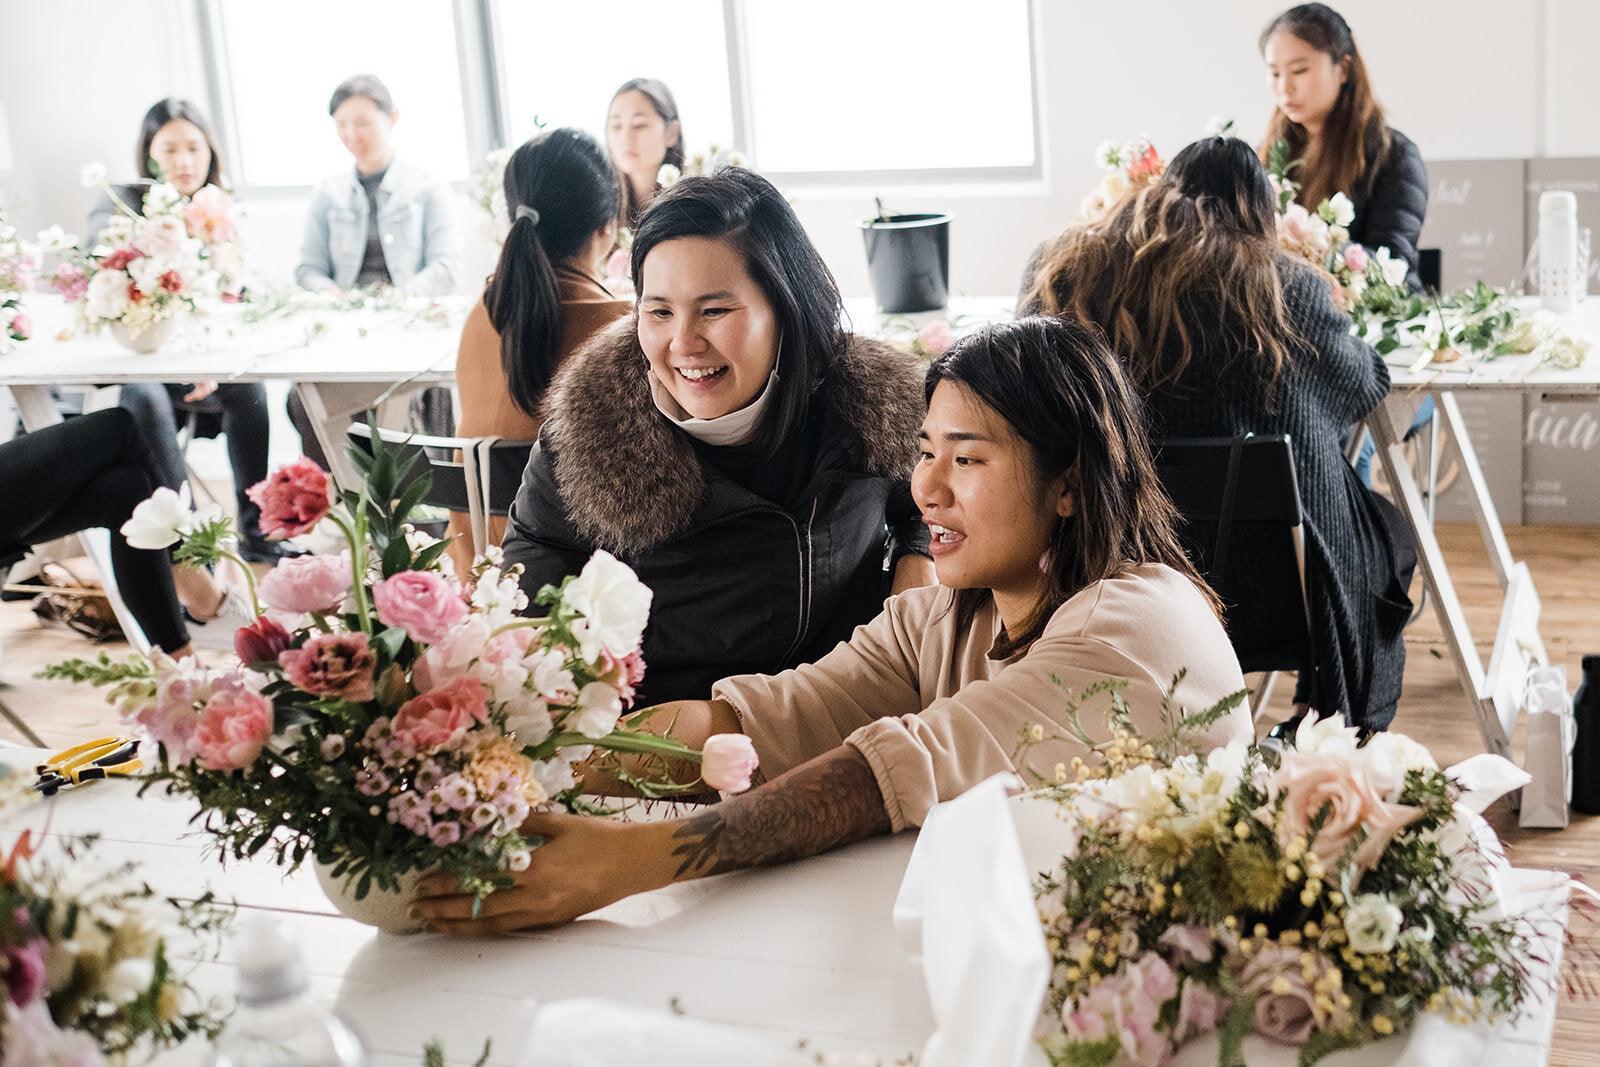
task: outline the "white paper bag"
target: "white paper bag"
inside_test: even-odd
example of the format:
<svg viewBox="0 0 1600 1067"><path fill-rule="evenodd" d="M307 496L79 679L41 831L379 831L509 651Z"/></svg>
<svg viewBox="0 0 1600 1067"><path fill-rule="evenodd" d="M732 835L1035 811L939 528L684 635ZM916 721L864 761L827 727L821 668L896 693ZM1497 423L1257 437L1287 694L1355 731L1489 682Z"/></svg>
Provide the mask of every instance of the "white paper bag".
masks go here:
<svg viewBox="0 0 1600 1067"><path fill-rule="evenodd" d="M1528 718L1523 767L1533 780L1522 791L1520 826L1538 828L1562 828L1568 825L1571 788L1571 751L1576 738L1576 728L1566 687L1564 669L1556 668L1537 668L1530 672L1523 705Z"/></svg>

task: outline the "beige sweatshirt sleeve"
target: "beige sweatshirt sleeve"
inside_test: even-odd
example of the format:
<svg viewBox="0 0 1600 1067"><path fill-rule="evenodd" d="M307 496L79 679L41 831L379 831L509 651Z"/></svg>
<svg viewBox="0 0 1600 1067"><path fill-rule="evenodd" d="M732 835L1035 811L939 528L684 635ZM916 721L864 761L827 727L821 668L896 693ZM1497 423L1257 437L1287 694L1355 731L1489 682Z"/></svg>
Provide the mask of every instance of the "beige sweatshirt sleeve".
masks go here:
<svg viewBox="0 0 1600 1067"><path fill-rule="evenodd" d="M851 638L817 661L776 675L742 675L720 680L713 688L713 697L729 701L758 753L762 778L770 779L842 744L852 732L880 717L914 715L921 707L917 682L915 621L906 618L907 597L894 597L874 620L857 628Z"/></svg>

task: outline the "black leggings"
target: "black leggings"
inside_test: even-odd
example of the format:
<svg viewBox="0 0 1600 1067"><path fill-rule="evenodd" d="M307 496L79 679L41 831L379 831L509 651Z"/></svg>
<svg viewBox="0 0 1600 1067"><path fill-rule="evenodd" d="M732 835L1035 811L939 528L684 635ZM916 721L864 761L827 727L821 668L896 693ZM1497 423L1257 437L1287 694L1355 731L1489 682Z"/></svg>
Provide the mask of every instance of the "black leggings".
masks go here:
<svg viewBox="0 0 1600 1067"><path fill-rule="evenodd" d="M189 643L166 551L133 550L118 531L137 505L162 484L152 453L129 411L109 409L77 417L0 444L0 560L19 557L27 547L94 527L109 528L112 566L123 601L153 644L169 653Z"/></svg>
<svg viewBox="0 0 1600 1067"><path fill-rule="evenodd" d="M222 408L221 422L233 476L240 532L249 538L260 539L259 508L246 496L247 489L266 478L268 472L269 418L264 387L258 383L221 383L214 394ZM189 390L187 386L135 383L122 385L119 406L131 412L151 449L160 484L177 491L187 476L177 439L177 416L173 408Z"/></svg>

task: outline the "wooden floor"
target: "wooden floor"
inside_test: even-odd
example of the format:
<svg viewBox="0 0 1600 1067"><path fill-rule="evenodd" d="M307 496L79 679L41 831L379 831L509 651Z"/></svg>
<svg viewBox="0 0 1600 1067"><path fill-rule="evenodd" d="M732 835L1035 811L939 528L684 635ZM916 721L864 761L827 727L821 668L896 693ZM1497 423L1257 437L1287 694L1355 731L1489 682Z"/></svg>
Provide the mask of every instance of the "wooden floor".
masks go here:
<svg viewBox="0 0 1600 1067"><path fill-rule="evenodd" d="M62 683L45 683L31 677L45 663L94 651L69 631L39 627L24 603L0 603L1 700L23 715L47 744L62 745L115 730L116 716L94 691ZM1552 660L1566 666L1571 685L1576 686L1581 655L1600 652L1600 527L1526 527L1507 530L1514 556L1528 562L1543 603L1542 631ZM1432 610L1409 630L1404 695L1394 728L1423 741L1445 765L1480 751L1477 730L1443 646ZM1551 1063L1577 1066L1600 1061L1600 923L1583 914L1574 918L1563 990ZM1561 831L1522 831L1502 804L1490 813L1504 837L1513 864L1565 870L1593 885L1600 886L1600 817L1575 816L1571 826ZM1486 660L1499 614L1500 594L1474 526L1441 527L1440 536L1476 642ZM228 647L228 634L212 634L198 642L219 650ZM24 741L11 725L0 720L0 739ZM209 658L220 663L223 653L211 652ZM104 646L115 655L126 646Z"/></svg>

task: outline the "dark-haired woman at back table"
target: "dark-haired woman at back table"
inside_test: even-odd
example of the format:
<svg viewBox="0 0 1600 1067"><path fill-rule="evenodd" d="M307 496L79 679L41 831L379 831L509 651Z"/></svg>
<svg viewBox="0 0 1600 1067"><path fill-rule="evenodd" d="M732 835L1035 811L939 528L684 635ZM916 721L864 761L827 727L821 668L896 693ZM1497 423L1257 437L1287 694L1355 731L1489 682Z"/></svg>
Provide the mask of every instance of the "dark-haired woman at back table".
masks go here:
<svg viewBox="0 0 1600 1067"><path fill-rule="evenodd" d="M664 164L671 164L681 169L686 161L682 123L674 96L663 82L650 78L637 78L624 83L613 95L607 114L607 151L620 180L621 206L621 224L630 228L636 227L644 210L657 193L659 171Z"/></svg>
<svg viewBox="0 0 1600 1067"><path fill-rule="evenodd" d="M538 438L545 390L561 364L596 332L630 312L632 303L615 298L597 278L616 239L619 192L615 172L595 139L579 129L556 129L541 134L518 148L507 162L503 184L510 226L497 266L464 325L455 372L461 412L456 432L464 437L495 436L508 440L532 441ZM471 564L471 542L465 514L450 518L451 553L460 574ZM491 516L488 543L498 545L505 534L506 519Z"/></svg>

